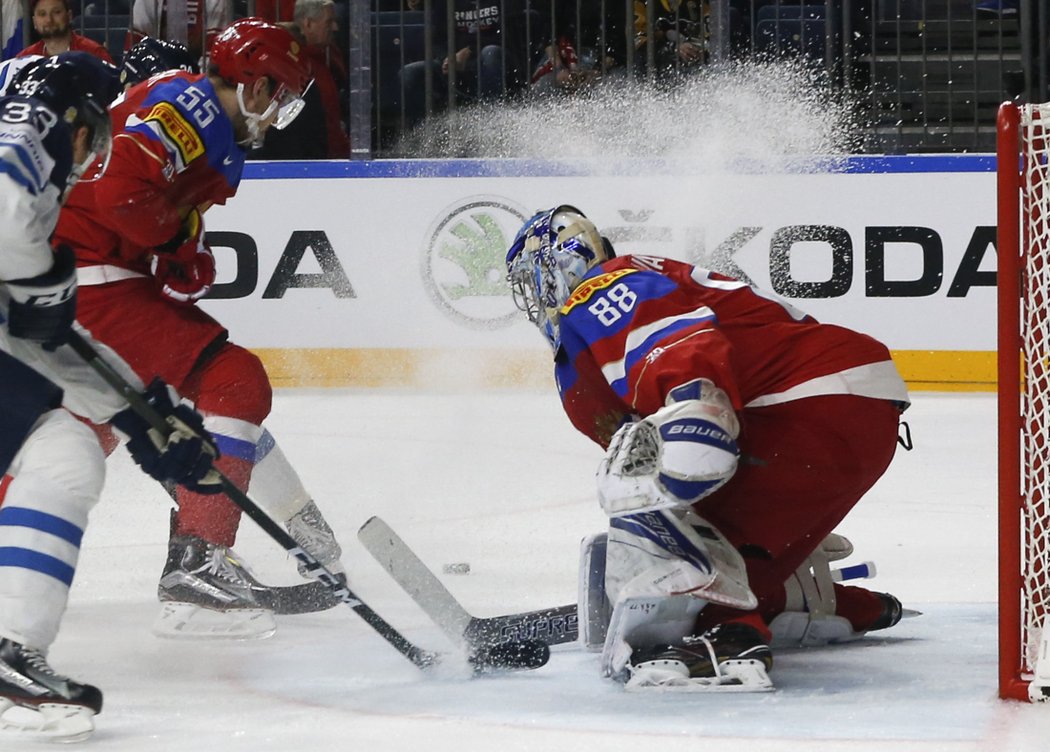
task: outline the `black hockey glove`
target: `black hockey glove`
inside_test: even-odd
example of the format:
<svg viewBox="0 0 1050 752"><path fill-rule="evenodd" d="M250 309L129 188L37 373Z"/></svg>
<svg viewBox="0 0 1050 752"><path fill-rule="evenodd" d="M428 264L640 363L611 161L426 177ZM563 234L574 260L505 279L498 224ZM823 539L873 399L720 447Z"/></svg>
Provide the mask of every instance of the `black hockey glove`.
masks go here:
<svg viewBox="0 0 1050 752"><path fill-rule="evenodd" d="M133 459L145 473L159 481L173 481L193 491L208 494L221 492L222 488L216 474L212 472L213 461L219 457L219 452L213 440L204 427L202 417L188 402L178 401L178 395L164 382L158 378L152 382L143 395L156 412L165 418L171 430L164 436L131 408L125 409L110 419L113 426L128 437L127 447Z"/></svg>
<svg viewBox="0 0 1050 752"><path fill-rule="evenodd" d="M68 341L76 313L76 274L74 253L67 245L60 245L56 251L52 268L44 274L26 279L11 280L6 283L11 296L8 313L8 330L11 336L40 343L45 350L51 351Z"/></svg>

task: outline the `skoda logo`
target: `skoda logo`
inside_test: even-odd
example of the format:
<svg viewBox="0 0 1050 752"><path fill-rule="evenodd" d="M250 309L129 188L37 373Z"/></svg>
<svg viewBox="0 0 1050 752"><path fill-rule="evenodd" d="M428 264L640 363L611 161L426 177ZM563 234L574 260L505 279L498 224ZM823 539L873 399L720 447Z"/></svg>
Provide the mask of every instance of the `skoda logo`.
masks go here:
<svg viewBox="0 0 1050 752"><path fill-rule="evenodd" d="M443 211L429 231L425 242L422 273L427 290L444 313L454 320L472 327L489 329L507 326L515 319L517 313L506 280L505 255L515 235L529 215L523 209L509 200L496 197L484 196L465 199Z"/></svg>

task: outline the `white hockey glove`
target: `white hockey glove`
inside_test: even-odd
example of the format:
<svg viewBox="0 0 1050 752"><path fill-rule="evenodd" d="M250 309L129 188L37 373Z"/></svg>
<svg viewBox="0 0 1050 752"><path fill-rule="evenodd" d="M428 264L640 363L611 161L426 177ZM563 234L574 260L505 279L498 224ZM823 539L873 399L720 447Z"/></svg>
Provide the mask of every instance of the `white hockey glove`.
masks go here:
<svg viewBox="0 0 1050 752"><path fill-rule="evenodd" d="M739 434L739 423L727 394L704 378L672 390L666 406L640 421L624 425L615 434L597 472L598 495L602 507L609 516L615 517L642 511L687 507L715 491L727 482L736 471L739 455L736 439Z"/></svg>

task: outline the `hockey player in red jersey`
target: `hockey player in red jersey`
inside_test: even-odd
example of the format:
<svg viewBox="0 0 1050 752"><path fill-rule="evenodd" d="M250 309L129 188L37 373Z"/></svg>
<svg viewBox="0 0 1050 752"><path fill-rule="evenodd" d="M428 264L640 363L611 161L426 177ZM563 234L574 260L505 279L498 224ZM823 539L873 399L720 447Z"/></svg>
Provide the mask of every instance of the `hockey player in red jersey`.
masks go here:
<svg viewBox="0 0 1050 752"><path fill-rule="evenodd" d="M212 204L222 204L237 192L247 150L260 143L267 128L287 125L302 107L302 95L312 81L296 40L285 29L251 18L237 21L220 34L211 48L209 70L202 76L176 70L131 87L112 109L114 143L109 168L102 179L74 191L61 215L54 238L76 251L80 290L79 319L141 374L158 374L197 404L223 455L216 466L243 490L249 488L254 500L287 525L293 536L330 569L341 571L339 547L332 532L263 423L271 408L271 386L259 358L229 341L226 328L196 305L214 283L215 266L204 232L203 211ZM162 610L154 630L165 636L267 636L275 630L273 591L259 585L231 551L241 514L230 500L178 489L168 558L158 587ZM322 596L324 606L334 605L318 582L300 587Z"/></svg>
<svg viewBox="0 0 1050 752"><path fill-rule="evenodd" d="M582 614L606 614L582 625L585 642L602 647L602 672L633 687L763 691L771 688L772 645L817 645L858 638L864 632L896 625L903 611L895 597L834 583L827 562L849 555L851 544L832 530L886 470L897 444L899 417L909 398L885 346L864 334L817 321L782 301L742 282L675 260L641 255L616 256L611 244L577 208L563 205L534 215L519 232L506 258L515 302L545 334L554 351L555 376L565 410L574 426L607 450L597 474L599 502L610 518L609 532L586 542L585 570L592 579L581 604Z"/></svg>

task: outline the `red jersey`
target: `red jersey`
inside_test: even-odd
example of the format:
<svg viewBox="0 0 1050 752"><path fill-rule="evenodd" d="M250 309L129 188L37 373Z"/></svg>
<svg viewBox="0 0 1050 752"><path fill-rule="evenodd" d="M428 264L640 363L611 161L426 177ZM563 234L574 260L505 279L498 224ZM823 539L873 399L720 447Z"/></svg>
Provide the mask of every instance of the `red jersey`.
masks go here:
<svg viewBox="0 0 1050 752"><path fill-rule="evenodd" d="M679 261L645 256L623 256L593 268L563 306L560 319L561 346L556 356L556 375L565 410L576 427L604 447L626 415L650 415L663 406L670 389L703 377L728 393L736 410L787 402L816 395L853 394L908 404L907 392L885 346L869 336L839 326L822 324L786 303L744 283Z"/></svg>
<svg viewBox="0 0 1050 752"><path fill-rule="evenodd" d="M77 254L78 266L110 266L148 275L150 252L176 235L188 210L208 203L222 204L237 191L243 168L246 151L236 144L232 123L223 110L207 77L174 71L132 87L111 109L114 133L110 163L100 180L76 184L62 210L55 236L58 241L69 244Z"/></svg>

